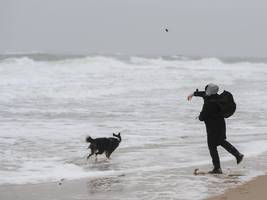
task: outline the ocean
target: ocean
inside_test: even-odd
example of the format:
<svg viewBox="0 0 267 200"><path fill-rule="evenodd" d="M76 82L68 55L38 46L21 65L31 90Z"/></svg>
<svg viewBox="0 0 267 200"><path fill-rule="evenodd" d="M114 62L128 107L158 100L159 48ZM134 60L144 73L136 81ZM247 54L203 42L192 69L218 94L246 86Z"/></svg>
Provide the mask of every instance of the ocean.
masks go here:
<svg viewBox="0 0 267 200"><path fill-rule="evenodd" d="M266 124L267 112L267 62L263 60L204 58L197 58L178 56L152 57L112 55L63 56L39 54L19 55L0 56L0 185L34 184L70 180L86 179L91 199L106 199L111 192L117 199L203 199L209 196L220 193L226 189L266 172L267 162L267 128ZM204 124L196 119L202 107L203 99L195 97L189 103L185 98L196 89L203 90L206 84L211 82L218 84L221 92L226 89L232 93L237 104L237 112L227 120L227 139L245 155L244 161L237 167L235 158L219 146L219 151L222 163L223 175L192 175L195 168L207 171L212 167L206 140L206 132ZM108 161L102 154L96 158L85 159L89 152L85 138L90 135L92 137L109 137L121 131L122 140L121 144Z"/></svg>

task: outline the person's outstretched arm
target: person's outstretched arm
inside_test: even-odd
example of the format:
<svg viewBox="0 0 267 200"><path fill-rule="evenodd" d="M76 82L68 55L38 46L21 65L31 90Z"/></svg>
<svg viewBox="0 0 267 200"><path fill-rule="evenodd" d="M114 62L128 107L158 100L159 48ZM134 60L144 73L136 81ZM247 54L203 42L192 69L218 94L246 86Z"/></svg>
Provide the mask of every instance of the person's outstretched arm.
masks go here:
<svg viewBox="0 0 267 200"><path fill-rule="evenodd" d="M205 91L198 91L198 89L196 89L196 91L188 96L187 99L189 102L191 100L193 96L201 97L204 98L205 96Z"/></svg>

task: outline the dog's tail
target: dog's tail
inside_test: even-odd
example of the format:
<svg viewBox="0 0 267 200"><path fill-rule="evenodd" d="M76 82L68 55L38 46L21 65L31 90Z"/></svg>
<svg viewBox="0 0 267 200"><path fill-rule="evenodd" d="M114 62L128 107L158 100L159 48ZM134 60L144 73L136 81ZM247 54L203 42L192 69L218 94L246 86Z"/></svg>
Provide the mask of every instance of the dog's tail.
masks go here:
<svg viewBox="0 0 267 200"><path fill-rule="evenodd" d="M118 138L119 142L121 142L121 138L120 133L117 134L113 133L113 136Z"/></svg>
<svg viewBox="0 0 267 200"><path fill-rule="evenodd" d="M86 137L86 142L90 143L93 142L93 139L89 136Z"/></svg>

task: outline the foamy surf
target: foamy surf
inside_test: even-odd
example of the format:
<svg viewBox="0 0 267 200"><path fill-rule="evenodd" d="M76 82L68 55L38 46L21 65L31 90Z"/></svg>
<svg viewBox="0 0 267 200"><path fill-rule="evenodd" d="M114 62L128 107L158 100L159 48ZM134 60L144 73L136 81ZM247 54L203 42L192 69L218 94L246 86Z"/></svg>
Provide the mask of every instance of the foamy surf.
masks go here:
<svg viewBox="0 0 267 200"><path fill-rule="evenodd" d="M194 59L181 57L161 57L157 58L139 57L107 56L96 55L84 57L67 57L63 59L53 59L48 56L37 59L31 56L15 57L6 57L0 60L0 118L1 122L0 139L0 184L11 184L42 183L64 179L69 180L74 180L83 178L94 179L106 177L116 177L127 181L130 187L135 187L140 182L147 188L156 191L163 191L173 185L169 196L180 194L181 199L192 199L212 191L209 181L213 181L224 189L223 179L210 176L206 177L193 177L193 169L198 168L208 170L211 163L208 152L204 124L195 119L202 107L202 100L196 98L189 104L186 100L186 96L196 88L202 89L206 83L213 82L217 83L221 88L232 92L237 103L237 111L233 117L227 120L227 138L245 154L244 163L237 167L235 159L223 150L219 148L224 171L238 171L245 175L238 179L242 181L264 171L267 164L266 156L267 130L265 125L267 109L265 91L267 91L267 72L266 63L262 62L257 63L245 61L226 62L217 58ZM105 161L102 156L97 163L93 158L86 162L86 156L88 152L85 138L88 134L94 137L109 137L116 131L122 131L122 142L119 147L112 155L110 161ZM194 187L194 194L186 192L185 187ZM166 180L164 184L155 184L162 181ZM261 164L254 164L256 159Z"/></svg>

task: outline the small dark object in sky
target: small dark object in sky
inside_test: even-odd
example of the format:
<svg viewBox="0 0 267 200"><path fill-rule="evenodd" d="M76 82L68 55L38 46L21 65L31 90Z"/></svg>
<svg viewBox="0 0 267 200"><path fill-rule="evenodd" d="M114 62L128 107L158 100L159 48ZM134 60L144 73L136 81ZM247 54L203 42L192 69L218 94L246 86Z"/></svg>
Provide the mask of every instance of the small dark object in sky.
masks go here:
<svg viewBox="0 0 267 200"><path fill-rule="evenodd" d="M166 27L165 31L168 32L169 31Z"/></svg>

